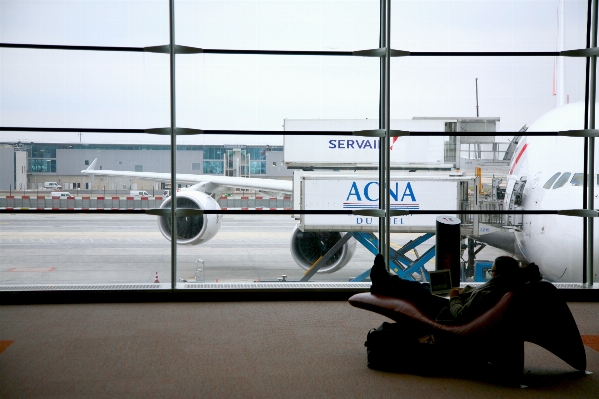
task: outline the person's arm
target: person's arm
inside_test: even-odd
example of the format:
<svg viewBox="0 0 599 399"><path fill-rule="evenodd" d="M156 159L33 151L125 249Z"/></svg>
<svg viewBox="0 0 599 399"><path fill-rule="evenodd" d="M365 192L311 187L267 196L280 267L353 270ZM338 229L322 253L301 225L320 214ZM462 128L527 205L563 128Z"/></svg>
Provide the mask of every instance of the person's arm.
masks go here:
<svg viewBox="0 0 599 399"><path fill-rule="evenodd" d="M473 291L470 296L460 295L450 298L450 310L453 317L457 320L470 320L478 316L491 307L496 301L493 299L497 296L487 291Z"/></svg>
<svg viewBox="0 0 599 399"><path fill-rule="evenodd" d="M453 318L457 320L461 318L463 313L464 307L464 302L460 295L462 290L457 288L453 288L449 294L450 298L449 307Z"/></svg>
<svg viewBox="0 0 599 399"><path fill-rule="evenodd" d="M450 301L449 303L450 311L454 319L458 320L461 319L464 311L464 303L462 299L459 295L454 295L456 296L450 296Z"/></svg>

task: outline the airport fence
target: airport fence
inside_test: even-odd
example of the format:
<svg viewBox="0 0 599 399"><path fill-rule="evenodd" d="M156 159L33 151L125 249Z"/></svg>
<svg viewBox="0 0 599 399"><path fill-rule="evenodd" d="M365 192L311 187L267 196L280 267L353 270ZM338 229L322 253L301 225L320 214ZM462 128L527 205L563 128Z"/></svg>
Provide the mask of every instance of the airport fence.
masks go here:
<svg viewBox="0 0 599 399"><path fill-rule="evenodd" d="M240 209L244 210L251 209L266 209L264 210L273 209L291 209L291 197L287 196L281 198L271 197L267 198L260 196L251 197L245 196L235 198L233 197L221 196L218 200L219 206L223 209Z"/></svg>
<svg viewBox="0 0 599 399"><path fill-rule="evenodd" d="M36 195L27 195L17 196L10 195L6 196L0 196L0 209L23 209L27 210L32 209L71 209L75 210L100 209L148 209L159 208L163 201L166 197L159 196L153 197L135 197L129 196L125 197L113 196L109 197L99 196L95 197L89 196L78 196L64 197ZM217 200L222 209L240 209L244 210L253 209L291 209L291 201L290 197L277 198L273 197L266 198L258 196L254 197L230 197L222 196Z"/></svg>

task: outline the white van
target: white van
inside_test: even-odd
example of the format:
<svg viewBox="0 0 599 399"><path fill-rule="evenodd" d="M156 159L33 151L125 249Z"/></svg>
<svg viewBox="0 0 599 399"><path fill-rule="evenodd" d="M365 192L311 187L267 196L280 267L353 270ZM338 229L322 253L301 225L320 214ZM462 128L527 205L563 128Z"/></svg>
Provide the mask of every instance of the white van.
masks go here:
<svg viewBox="0 0 599 399"><path fill-rule="evenodd" d="M63 187L56 182L45 182L44 184L44 188L47 189L60 189Z"/></svg>
<svg viewBox="0 0 599 399"><path fill-rule="evenodd" d="M68 192L51 192L51 196L54 197L58 197L66 199L68 197L72 197L72 195Z"/></svg>
<svg viewBox="0 0 599 399"><path fill-rule="evenodd" d="M143 191L131 190L130 192L130 196L142 196L146 197L147 196L151 196L147 191Z"/></svg>

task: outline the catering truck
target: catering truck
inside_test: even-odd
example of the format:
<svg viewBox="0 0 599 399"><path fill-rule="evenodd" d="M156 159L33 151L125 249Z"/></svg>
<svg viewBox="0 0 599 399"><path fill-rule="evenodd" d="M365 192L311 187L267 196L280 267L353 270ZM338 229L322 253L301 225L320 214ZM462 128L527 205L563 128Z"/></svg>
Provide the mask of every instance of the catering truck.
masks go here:
<svg viewBox="0 0 599 399"><path fill-rule="evenodd" d="M296 171L294 175L294 209L309 210L345 210L350 211L379 209L379 191L378 174L372 172L358 172ZM430 210L438 210L440 214L450 214L468 201L468 185L474 186L474 178L465 176L460 172L427 172L419 174L402 171L392 173L389 191L390 209L407 211ZM297 216L299 220L299 228L303 231L346 231L374 232L378 231L378 218L353 214L302 214ZM434 233L438 214L415 214L390 217L391 233Z"/></svg>
<svg viewBox="0 0 599 399"><path fill-rule="evenodd" d="M379 177L376 171L322 171L295 171L293 189L293 209L305 211L315 210L324 211L348 211L341 213L309 214L298 212L294 217L299 221L293 233L291 243L293 257L299 266L307 270L308 277L314 268L319 268L319 255L326 259L325 255L334 244L343 240L340 249L316 272L323 273L333 273L346 265L351 259L355 251L357 241L374 253L379 250L377 245L373 243L379 239L372 234L379 230L379 217L365 216L363 210L379 210ZM429 171L421 172L395 171L390 175L389 200L391 210L412 212L426 210L436 212L432 214L404 214L390 217L390 233L415 233L420 235L419 242L424 242L435 234L437 216L442 215L456 216L455 211L468 201L468 185L475 186L474 178L465 176L461 172ZM471 236L473 229L471 218L460 214L462 236ZM347 233L351 233L352 238L346 238ZM426 262L428 258L422 258L422 263ZM432 253L427 251L426 257Z"/></svg>

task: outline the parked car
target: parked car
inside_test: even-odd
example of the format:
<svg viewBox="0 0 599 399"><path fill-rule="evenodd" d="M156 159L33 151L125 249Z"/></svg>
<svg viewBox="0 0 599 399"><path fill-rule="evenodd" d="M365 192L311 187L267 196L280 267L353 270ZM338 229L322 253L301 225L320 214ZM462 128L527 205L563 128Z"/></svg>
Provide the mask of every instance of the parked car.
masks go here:
<svg viewBox="0 0 599 399"><path fill-rule="evenodd" d="M60 189L63 187L60 185L56 182L44 182L44 188L47 189Z"/></svg>

